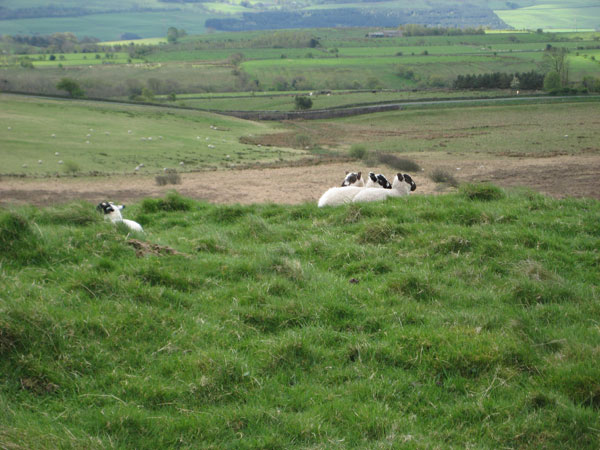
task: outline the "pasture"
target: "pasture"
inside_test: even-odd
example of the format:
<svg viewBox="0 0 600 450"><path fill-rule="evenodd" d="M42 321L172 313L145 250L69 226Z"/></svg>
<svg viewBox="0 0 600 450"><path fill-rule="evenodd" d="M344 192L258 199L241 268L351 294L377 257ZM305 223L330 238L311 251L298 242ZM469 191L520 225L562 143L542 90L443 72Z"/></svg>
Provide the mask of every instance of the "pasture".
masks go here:
<svg viewBox="0 0 600 450"><path fill-rule="evenodd" d="M377 204L320 209L313 204L210 205L173 194L128 206L126 216L143 224L145 236L129 236L124 229L104 222L89 202L42 208L27 207L0 211L0 261L3 281L0 285L0 403L3 413L0 429L0 446L10 448L258 448L430 448L497 447L595 449L600 438L598 345L599 285L598 225L600 205L596 200L552 199L527 191L506 191L485 186L463 186L458 193L444 196L413 196Z"/></svg>
<svg viewBox="0 0 600 450"><path fill-rule="evenodd" d="M166 168L185 170L194 170L284 160L293 160L303 156L304 152L288 148L247 145L240 142L241 137L264 133L278 133L278 125L271 123L254 123L206 113L138 106L15 97L2 95L0 140L3 144L0 153L3 163L1 172L5 174L19 174L28 176L71 175L96 173L103 174L133 173L133 169L142 162L144 166L141 173L156 173Z"/></svg>

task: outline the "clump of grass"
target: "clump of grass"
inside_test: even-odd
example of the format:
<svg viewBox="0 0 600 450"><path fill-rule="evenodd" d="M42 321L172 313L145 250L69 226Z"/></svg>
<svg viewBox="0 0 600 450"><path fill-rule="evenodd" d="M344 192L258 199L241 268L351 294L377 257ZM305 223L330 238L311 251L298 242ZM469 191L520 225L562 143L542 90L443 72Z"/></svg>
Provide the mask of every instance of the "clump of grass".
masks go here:
<svg viewBox="0 0 600 450"><path fill-rule="evenodd" d="M156 184L160 186L164 186L170 184L181 184L181 178L180 174L175 171L176 170L169 169L162 175L157 175L155 178Z"/></svg>
<svg viewBox="0 0 600 450"><path fill-rule="evenodd" d="M86 202L82 202L78 203L71 203L55 207L48 208L41 213L38 220L38 223L71 225L84 226L99 221L101 217L97 212L93 206Z"/></svg>
<svg viewBox="0 0 600 450"><path fill-rule="evenodd" d="M78 163L74 161L70 160L68 160L64 162L63 170L70 175L74 175L78 173L81 169Z"/></svg>
<svg viewBox="0 0 600 450"><path fill-rule="evenodd" d="M367 147L361 144L355 144L350 147L349 153L350 157L361 160L366 159L368 156L368 152Z"/></svg>
<svg viewBox="0 0 600 450"><path fill-rule="evenodd" d="M410 172L416 172L421 170L419 164L412 160L407 158L401 158L396 155L388 153L378 153L377 158L379 162L388 166L396 170Z"/></svg>
<svg viewBox="0 0 600 450"><path fill-rule="evenodd" d="M303 134L299 134L295 136L295 143L297 147L303 149L312 147L313 144L311 139L309 135Z"/></svg>
<svg viewBox="0 0 600 450"><path fill-rule="evenodd" d="M153 213L161 211L187 211L191 210L193 201L180 195L180 194L174 191L168 193L163 199L144 199L141 205L142 211L146 213Z"/></svg>
<svg viewBox="0 0 600 450"><path fill-rule="evenodd" d="M459 183L457 179L448 171L444 169L437 168L433 170L433 171L429 176L430 179L436 183L442 183L447 184L453 187L458 187Z"/></svg>
<svg viewBox="0 0 600 450"><path fill-rule="evenodd" d="M480 184L465 184L461 186L460 191L461 195L471 200L490 201L503 199L506 195L504 191L500 188L494 185L487 183L482 183Z"/></svg>
<svg viewBox="0 0 600 450"><path fill-rule="evenodd" d="M4 213L0 213L0 262L4 259L21 263L33 262L43 254L42 249L40 247L40 237L38 233L34 232L27 219L13 212L8 212Z"/></svg>

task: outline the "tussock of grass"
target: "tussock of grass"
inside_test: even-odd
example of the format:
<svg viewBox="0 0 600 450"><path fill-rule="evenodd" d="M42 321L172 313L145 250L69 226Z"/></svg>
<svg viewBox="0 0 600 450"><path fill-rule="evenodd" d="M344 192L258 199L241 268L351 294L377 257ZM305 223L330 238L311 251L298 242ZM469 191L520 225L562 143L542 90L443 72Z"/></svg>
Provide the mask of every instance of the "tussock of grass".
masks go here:
<svg viewBox="0 0 600 450"><path fill-rule="evenodd" d="M461 186L460 193L470 200L490 201L497 200L504 198L505 194L502 189L496 186L486 183L479 184L465 184Z"/></svg>
<svg viewBox="0 0 600 450"><path fill-rule="evenodd" d="M399 171L413 172L417 172L421 170L421 168L418 163L408 158L404 158L393 154L387 153L382 153L377 153L377 158L379 162Z"/></svg>
<svg viewBox="0 0 600 450"><path fill-rule="evenodd" d="M436 183L444 183L449 185L453 187L458 187L459 183L457 179L448 171L443 169L434 169L432 173L430 174L429 178Z"/></svg>
<svg viewBox="0 0 600 450"><path fill-rule="evenodd" d="M598 236L599 201L549 198L527 192L506 192L487 187L482 198L461 193L323 210L314 205L209 205L174 194L130 206L143 217L148 241L180 252L139 256L118 229L86 213L84 203L44 209L25 208L0 212L0 404L3 416L0 442L6 446L36 448L77 447L169 448L175 446L308 448L315 447L374 448L398 443L420 447L462 447L466 441L477 447L597 448L600 396L597 355L600 339L594 319L600 314Z"/></svg>

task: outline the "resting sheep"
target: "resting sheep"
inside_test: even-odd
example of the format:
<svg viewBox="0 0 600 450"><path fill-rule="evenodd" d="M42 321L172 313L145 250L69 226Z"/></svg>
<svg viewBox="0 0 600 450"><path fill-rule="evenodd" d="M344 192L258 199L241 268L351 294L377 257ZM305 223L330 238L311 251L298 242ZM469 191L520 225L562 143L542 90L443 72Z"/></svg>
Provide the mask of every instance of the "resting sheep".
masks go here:
<svg viewBox="0 0 600 450"><path fill-rule="evenodd" d="M365 188L356 194L352 201L355 202L371 202L384 200L389 197L396 197L405 196L416 189L416 184L408 174L404 174L398 173L394 178L391 189Z"/></svg>
<svg viewBox="0 0 600 450"><path fill-rule="evenodd" d="M101 202L96 209L104 214L105 219L110 221L115 224L121 222L125 224L131 231L139 232L143 232L142 226L138 223L134 221L123 218L120 211L126 207L123 205L116 205L111 202Z"/></svg>
<svg viewBox="0 0 600 450"><path fill-rule="evenodd" d="M366 186L361 176L361 172L348 172L342 183L342 187L333 187L326 191L321 197L318 202L318 207L331 206L336 206L351 202L352 200L361 190L369 188L377 188L381 186L377 177L371 171L369 175ZM382 176L384 180L386 178Z"/></svg>

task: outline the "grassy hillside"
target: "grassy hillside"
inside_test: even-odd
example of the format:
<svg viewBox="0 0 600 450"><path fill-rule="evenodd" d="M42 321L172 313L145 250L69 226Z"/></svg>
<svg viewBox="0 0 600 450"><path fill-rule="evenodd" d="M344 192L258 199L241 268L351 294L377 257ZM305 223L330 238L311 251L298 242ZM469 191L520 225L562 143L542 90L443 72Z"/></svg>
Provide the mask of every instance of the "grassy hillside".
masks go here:
<svg viewBox="0 0 600 450"><path fill-rule="evenodd" d="M401 445L413 448L597 448L600 426L600 370L598 364L600 202L588 200L555 200L527 192L506 193L491 186L466 186L456 195L397 199L380 204L319 209L313 204L297 205L214 206L173 195L129 206L126 216L142 223L147 233L137 243L122 229L103 222L91 204L81 203L52 208L0 211L0 411L0 446L8 448L394 448Z"/></svg>
<svg viewBox="0 0 600 450"><path fill-rule="evenodd" d="M156 173L167 167L185 171L284 160L290 161L305 156L312 150L345 153L352 144L363 144L370 151L401 153L433 152L498 156L581 154L599 151L600 131L597 125L600 108L599 101L561 101L545 104L455 105L431 105L408 107L404 110L340 119L303 122L285 125L269 122L252 122L196 111L81 101L41 99L3 95L0 116L4 127L0 129L0 157L3 163L0 173L28 176L104 173L114 174L131 173L139 163L145 164L140 173ZM279 106L290 109L294 97L255 96L244 99L201 100L201 107L256 107ZM336 106L335 95L315 96L315 107ZM383 94L370 94L370 97L348 96L347 102L367 101ZM308 145L311 149L297 150ZM193 104L194 100L183 100Z"/></svg>
<svg viewBox="0 0 600 450"><path fill-rule="evenodd" d="M305 153L295 149L272 147L268 148L240 143L241 136L279 132L278 125L271 123L257 123L205 113L172 109L87 102L60 101L6 96L0 96L2 100L0 119L5 126L0 131L0 154L3 164L0 173L20 173L26 175L46 175L72 173L131 173L138 164L144 163L143 172L156 173L165 167L187 170L284 159L291 160L301 156Z"/></svg>

